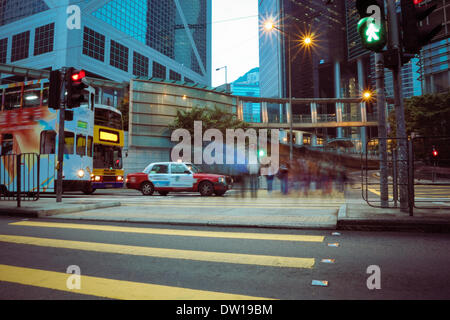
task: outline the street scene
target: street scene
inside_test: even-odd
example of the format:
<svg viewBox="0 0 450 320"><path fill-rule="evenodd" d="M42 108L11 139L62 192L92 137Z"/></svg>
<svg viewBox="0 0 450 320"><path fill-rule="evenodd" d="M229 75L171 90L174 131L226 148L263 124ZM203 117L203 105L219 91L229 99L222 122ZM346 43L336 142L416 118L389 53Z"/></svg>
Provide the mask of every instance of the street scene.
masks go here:
<svg viewBox="0 0 450 320"><path fill-rule="evenodd" d="M181 0L153 1L93 0L89 1L7 0L0 3L0 271L0 300L156 300L154 307L166 318L281 318L299 305L279 301L346 300L450 300L450 39L449 1L440 0L314 0Z"/></svg>

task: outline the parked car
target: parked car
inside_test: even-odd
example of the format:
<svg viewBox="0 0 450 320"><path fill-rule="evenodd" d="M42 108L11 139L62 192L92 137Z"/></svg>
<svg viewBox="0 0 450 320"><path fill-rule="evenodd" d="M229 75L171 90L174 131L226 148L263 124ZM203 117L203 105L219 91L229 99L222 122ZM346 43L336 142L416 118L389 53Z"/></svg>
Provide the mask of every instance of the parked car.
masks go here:
<svg viewBox="0 0 450 320"><path fill-rule="evenodd" d="M197 167L190 163L176 162L159 162L150 164L141 172L128 174L125 181L127 188L139 190L145 195L151 195L156 191L161 195L166 195L170 192L198 192L203 196L211 196L213 193L219 196L223 195L228 190L232 188L232 178L228 176L201 172Z"/></svg>

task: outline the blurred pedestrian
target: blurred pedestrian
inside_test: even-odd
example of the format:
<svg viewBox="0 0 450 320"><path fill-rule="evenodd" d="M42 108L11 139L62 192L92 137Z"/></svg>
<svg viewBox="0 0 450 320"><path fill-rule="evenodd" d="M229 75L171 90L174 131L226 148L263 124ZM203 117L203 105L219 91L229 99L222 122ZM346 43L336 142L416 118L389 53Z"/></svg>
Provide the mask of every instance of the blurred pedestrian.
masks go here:
<svg viewBox="0 0 450 320"><path fill-rule="evenodd" d="M289 166L287 162L282 162L280 165L280 166L277 177L278 177L281 183L281 190L282 194L287 195L288 193L288 188L289 170Z"/></svg>
<svg viewBox="0 0 450 320"><path fill-rule="evenodd" d="M258 183L259 172L260 168L258 163L250 163L247 165L249 181L251 191L251 195L252 199L257 197Z"/></svg>
<svg viewBox="0 0 450 320"><path fill-rule="evenodd" d="M267 189L268 194L271 194L273 189L274 171L274 170L271 165L271 162L269 162L267 166L267 173L266 177Z"/></svg>

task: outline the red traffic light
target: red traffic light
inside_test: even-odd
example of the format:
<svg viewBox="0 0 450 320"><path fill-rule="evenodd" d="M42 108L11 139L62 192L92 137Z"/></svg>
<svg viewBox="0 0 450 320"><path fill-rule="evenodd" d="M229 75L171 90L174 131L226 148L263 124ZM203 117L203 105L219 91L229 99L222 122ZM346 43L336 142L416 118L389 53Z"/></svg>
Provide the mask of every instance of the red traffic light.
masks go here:
<svg viewBox="0 0 450 320"><path fill-rule="evenodd" d="M432 153L433 157L437 157L438 155L438 151L435 149L433 149Z"/></svg>
<svg viewBox="0 0 450 320"><path fill-rule="evenodd" d="M77 73L72 74L72 80L75 81L79 81L86 77L85 72L84 70L81 70Z"/></svg>

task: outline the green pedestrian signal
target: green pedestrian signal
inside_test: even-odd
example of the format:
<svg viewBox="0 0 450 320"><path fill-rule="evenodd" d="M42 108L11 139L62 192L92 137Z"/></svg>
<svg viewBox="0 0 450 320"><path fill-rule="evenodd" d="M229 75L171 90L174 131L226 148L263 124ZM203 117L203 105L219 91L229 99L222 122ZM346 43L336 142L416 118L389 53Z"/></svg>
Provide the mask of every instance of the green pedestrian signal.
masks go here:
<svg viewBox="0 0 450 320"><path fill-rule="evenodd" d="M377 20L372 17L366 17L361 19L358 23L357 28L358 32L360 35L363 47L369 50L377 52L381 52L384 47L385 47L386 43L386 37L385 26L381 21L377 24Z"/></svg>

